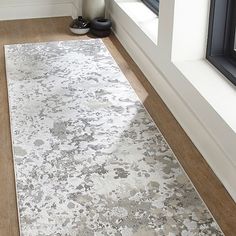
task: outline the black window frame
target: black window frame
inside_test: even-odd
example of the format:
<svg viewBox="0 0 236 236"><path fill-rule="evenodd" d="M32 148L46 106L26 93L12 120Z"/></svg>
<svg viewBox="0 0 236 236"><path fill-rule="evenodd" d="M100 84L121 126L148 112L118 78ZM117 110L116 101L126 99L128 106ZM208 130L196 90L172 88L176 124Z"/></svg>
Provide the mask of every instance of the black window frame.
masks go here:
<svg viewBox="0 0 236 236"><path fill-rule="evenodd" d="M208 35L207 52L206 58L224 75L236 86L236 52L234 49L235 45L235 41L236 13L236 0L211 0L209 27Z"/></svg>
<svg viewBox="0 0 236 236"><path fill-rule="evenodd" d="M161 1L157 0L142 0L142 2L156 14L159 15L159 2ZM155 4L158 3L158 6Z"/></svg>

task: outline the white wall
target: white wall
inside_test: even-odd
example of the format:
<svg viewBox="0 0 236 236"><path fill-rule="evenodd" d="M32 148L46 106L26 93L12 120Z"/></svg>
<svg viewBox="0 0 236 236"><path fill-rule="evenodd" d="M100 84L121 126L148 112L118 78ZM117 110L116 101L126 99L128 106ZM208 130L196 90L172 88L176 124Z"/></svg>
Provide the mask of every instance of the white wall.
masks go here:
<svg viewBox="0 0 236 236"><path fill-rule="evenodd" d="M235 108L236 100L236 87L227 81L227 79L205 60L207 37L209 6L210 0L168 0L160 1L160 8L158 42L156 45L144 35L143 31L133 22L120 6L120 2L132 0L111 0L108 13L113 21L113 29L118 38L167 105L170 110L196 146L233 198L236 202L236 112Z"/></svg>
<svg viewBox="0 0 236 236"><path fill-rule="evenodd" d="M37 18L46 17L65 16L70 16L75 17L81 13L81 0L0 0L0 20L9 20L18 19Z"/></svg>

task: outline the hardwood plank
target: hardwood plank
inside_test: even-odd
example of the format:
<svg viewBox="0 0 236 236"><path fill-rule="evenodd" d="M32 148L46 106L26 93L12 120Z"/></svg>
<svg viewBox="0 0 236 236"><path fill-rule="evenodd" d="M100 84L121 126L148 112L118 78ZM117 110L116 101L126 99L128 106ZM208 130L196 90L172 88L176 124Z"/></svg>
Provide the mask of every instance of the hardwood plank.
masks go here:
<svg viewBox="0 0 236 236"><path fill-rule="evenodd" d="M164 135L177 157L202 197L211 211L224 232L226 236L236 235L236 205L232 199L186 134L158 95L147 80L141 71L121 45L114 35L103 40L141 100L153 118L159 128ZM68 17L61 17L59 18L36 19L12 21L4 21L0 22L0 236L15 236L19 235L16 200L15 185L11 144L7 89L5 73L5 67L3 45L10 44L32 42L40 42L61 40L86 39L93 36L83 36L79 37L71 34L67 28L72 18Z"/></svg>

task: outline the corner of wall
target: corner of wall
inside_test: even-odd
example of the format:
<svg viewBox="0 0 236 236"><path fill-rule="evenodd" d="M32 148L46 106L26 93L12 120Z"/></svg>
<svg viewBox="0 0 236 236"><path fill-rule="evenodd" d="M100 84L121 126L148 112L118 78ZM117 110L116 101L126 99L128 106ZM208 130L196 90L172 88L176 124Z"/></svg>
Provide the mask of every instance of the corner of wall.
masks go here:
<svg viewBox="0 0 236 236"><path fill-rule="evenodd" d="M72 0L72 17L73 19L77 18L77 17L82 15L82 4L83 0Z"/></svg>

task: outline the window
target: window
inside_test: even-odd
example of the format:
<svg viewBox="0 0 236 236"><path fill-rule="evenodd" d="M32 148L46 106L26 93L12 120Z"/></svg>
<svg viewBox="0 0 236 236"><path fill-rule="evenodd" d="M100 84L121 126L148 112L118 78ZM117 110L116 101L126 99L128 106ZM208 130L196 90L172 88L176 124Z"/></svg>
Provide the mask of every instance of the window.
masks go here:
<svg viewBox="0 0 236 236"><path fill-rule="evenodd" d="M236 86L236 36L235 32L236 26L236 0L211 0L210 18L209 27L208 41L207 52L207 59L222 73Z"/></svg>
<svg viewBox="0 0 236 236"><path fill-rule="evenodd" d="M146 6L148 6L152 11L158 15L159 13L159 0L142 0Z"/></svg>

